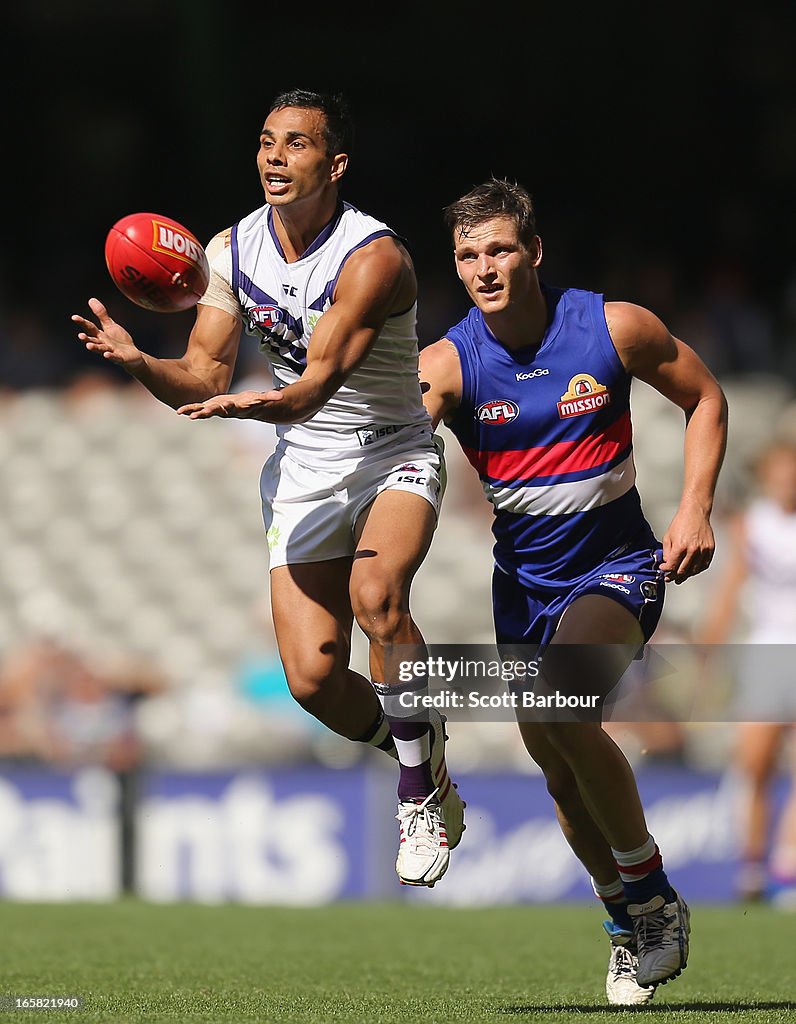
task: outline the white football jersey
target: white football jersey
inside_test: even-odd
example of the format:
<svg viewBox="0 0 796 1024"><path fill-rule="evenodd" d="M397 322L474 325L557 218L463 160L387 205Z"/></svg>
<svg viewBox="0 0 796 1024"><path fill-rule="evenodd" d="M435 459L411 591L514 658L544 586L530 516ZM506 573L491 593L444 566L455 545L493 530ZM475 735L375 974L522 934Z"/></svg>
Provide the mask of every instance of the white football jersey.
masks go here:
<svg viewBox="0 0 796 1024"><path fill-rule="evenodd" d="M229 244L208 246L212 272L230 286L246 331L258 339L260 350L269 358L276 388L298 381L306 366L307 352L315 326L332 303L334 290L345 262L352 253L377 237L397 237L389 227L341 201L335 216L297 262L287 262L273 225L273 208L267 204L242 219L229 234ZM278 436L294 449L304 449L306 459L323 452L324 460L352 456L358 450L386 442L398 426L430 427L430 419L422 403L418 374L418 348L415 305L388 318L366 359L318 413L305 423L277 425ZM217 301L212 285L202 302L227 308L223 300Z"/></svg>
<svg viewBox="0 0 796 1024"><path fill-rule="evenodd" d="M796 643L796 514L789 514L770 500L758 499L751 504L745 516L746 553L748 572L744 609L751 631L747 642Z"/></svg>

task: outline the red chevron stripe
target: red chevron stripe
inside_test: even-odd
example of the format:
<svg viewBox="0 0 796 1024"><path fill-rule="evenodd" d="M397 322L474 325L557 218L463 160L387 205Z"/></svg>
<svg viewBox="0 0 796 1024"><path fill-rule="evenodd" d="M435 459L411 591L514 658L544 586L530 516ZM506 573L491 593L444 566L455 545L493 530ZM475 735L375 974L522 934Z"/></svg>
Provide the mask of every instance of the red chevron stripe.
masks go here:
<svg viewBox="0 0 796 1024"><path fill-rule="evenodd" d="M537 478L594 469L611 461L630 444L633 435L629 409L604 431L573 441L568 441L522 450L488 452L470 448L463 449L467 457L480 474L492 480L531 480Z"/></svg>

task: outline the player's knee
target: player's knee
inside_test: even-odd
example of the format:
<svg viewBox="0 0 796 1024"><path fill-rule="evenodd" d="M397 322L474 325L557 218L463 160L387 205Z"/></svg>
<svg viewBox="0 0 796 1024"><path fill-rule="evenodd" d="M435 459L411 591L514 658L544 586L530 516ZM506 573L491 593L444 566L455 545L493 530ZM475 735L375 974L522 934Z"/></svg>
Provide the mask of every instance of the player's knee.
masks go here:
<svg viewBox="0 0 796 1024"><path fill-rule="evenodd" d="M353 611L358 624L370 641L381 643L394 642L399 635L403 624L408 616L408 610L403 606L400 590L385 580L370 580L359 585L351 595Z"/></svg>
<svg viewBox="0 0 796 1024"><path fill-rule="evenodd" d="M314 656L308 653L304 657L290 661L284 666L289 690L294 699L306 710L312 712L327 699L338 675L338 660L332 656L331 652L315 652Z"/></svg>
<svg viewBox="0 0 796 1024"><path fill-rule="evenodd" d="M325 689L323 678L303 675L295 676L288 675L288 684L290 692L294 699L304 710L312 712L322 699L322 695Z"/></svg>
<svg viewBox="0 0 796 1024"><path fill-rule="evenodd" d="M575 799L580 797L576 778L566 764L561 763L552 767L548 766L544 770L545 779L548 792L555 802L564 809Z"/></svg>

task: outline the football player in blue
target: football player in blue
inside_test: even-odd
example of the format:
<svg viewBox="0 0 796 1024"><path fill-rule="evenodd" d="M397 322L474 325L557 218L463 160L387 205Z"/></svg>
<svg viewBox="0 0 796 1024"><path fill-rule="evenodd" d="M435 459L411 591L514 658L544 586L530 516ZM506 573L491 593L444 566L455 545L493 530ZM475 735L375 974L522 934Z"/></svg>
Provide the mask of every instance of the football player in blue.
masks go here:
<svg viewBox="0 0 796 1024"><path fill-rule="evenodd" d="M466 317L420 353L426 405L436 426L443 421L456 436L494 507L493 614L498 645L502 652L533 644L541 653L540 689L606 696L651 636L660 617L666 582L681 583L709 567L715 546L709 517L726 443L727 404L719 384L697 355L647 309L583 290L552 287L539 278L542 250L531 197L521 186L493 178L445 208L457 273L474 305ZM598 715L544 714L519 723L525 745L544 773L564 835L587 871L609 914L605 926L613 944L605 990L611 1004L647 1003L657 986L677 976L688 963L689 908L667 879L658 845L648 829L634 774L622 751L602 728ZM629 398L632 377L646 382L685 411L684 483L679 507L660 543L645 518L635 483Z"/></svg>

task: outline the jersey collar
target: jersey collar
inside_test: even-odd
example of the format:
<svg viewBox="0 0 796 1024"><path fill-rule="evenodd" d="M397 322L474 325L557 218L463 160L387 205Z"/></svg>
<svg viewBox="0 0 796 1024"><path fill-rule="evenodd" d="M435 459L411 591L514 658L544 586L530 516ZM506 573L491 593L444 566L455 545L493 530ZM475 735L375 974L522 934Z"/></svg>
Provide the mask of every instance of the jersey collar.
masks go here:
<svg viewBox="0 0 796 1024"><path fill-rule="evenodd" d="M302 260L318 250L331 236L335 230L345 210L345 205L342 200L338 200L337 206L331 219L321 230L314 240L298 260ZM277 234L273 220L273 207L269 206L267 212L267 226L275 247L281 258L287 262L283 248Z"/></svg>

